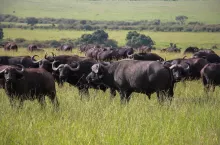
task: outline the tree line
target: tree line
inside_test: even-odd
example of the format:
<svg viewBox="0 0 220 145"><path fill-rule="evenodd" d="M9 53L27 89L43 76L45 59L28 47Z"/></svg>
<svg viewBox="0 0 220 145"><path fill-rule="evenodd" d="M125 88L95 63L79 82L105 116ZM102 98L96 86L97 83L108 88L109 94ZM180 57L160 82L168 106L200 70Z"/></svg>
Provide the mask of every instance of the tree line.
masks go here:
<svg viewBox="0 0 220 145"><path fill-rule="evenodd" d="M2 28L0 28L0 41L3 41L0 43L4 44L8 42L14 42L20 47L28 47L28 45L33 44L34 44L41 48L57 48L64 44L66 44L70 45L74 47L82 45L91 44L101 45L104 46L116 48L118 47L118 43L117 41L113 39L109 39L109 37L108 33L103 30L97 30L95 31L91 34L84 34L80 37L76 39L62 39L58 41L59 40L47 40L43 41L31 40L26 40L23 38L17 38L13 40L11 39L2 39L4 36ZM126 45L131 47L136 48L143 46L146 46L151 47L156 44L155 43L151 38L150 36L147 36L143 34L139 33L135 31L129 31L126 36L125 41L126 39Z"/></svg>
<svg viewBox="0 0 220 145"><path fill-rule="evenodd" d="M90 31L102 29L117 30L146 30L151 31L174 32L182 32L180 31L187 32L220 32L220 24L205 24L200 22L194 21L196 22L187 22L188 17L183 15L176 16L175 20L173 21L167 22L163 22L159 19L152 20L130 21L99 21L85 20L67 19L61 18L57 19L53 18L37 18L33 17L21 18L11 15L8 15L0 14L0 22L26 23L28 25L11 24L13 23L7 24L1 23L1 27L4 28L11 28L34 29L50 29L71 30L69 29L78 30L85 30ZM36 25L38 24L48 24L46 25Z"/></svg>

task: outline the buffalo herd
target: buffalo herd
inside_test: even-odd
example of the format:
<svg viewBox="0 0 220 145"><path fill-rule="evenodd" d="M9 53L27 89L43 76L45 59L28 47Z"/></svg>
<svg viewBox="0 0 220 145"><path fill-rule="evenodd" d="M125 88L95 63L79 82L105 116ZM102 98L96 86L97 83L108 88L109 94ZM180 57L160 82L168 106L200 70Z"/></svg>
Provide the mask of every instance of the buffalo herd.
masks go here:
<svg viewBox="0 0 220 145"><path fill-rule="evenodd" d="M23 103L26 100L38 100L42 107L45 106L45 97L47 95L56 109L59 105L56 94L55 81L61 88L65 82L76 87L79 91L80 96L89 96L89 88L105 91L110 88L110 97L113 98L116 96L116 92L120 93L121 102L128 102L132 93L134 92L146 94L150 100L151 94L156 93L159 102L163 102L167 100L171 101L173 99L175 83L182 82L186 80L196 80L201 79L207 93L212 88L214 92L214 87L220 85L220 58L213 50L207 49L200 49L196 47L190 47L186 49L184 53L191 53L193 54L191 58L186 58L186 57L167 60L155 53L150 53L151 49L148 47L141 47L139 51L130 47L114 48L88 44L80 47L80 51L86 55L84 57L76 55L60 55L56 56L53 52L51 55L45 54L44 58L39 58L39 55L27 56L0 56L0 87L4 89L9 99L11 106L14 106L14 99L19 100L21 108ZM57 50L71 51L73 47L66 45L64 45ZM41 51L36 45L29 45L28 50L31 51ZM5 49L10 50L18 50L12 42L9 46L5 46ZM172 47L172 49L179 53L175 45L171 45L171 47L166 49L169 53Z"/></svg>

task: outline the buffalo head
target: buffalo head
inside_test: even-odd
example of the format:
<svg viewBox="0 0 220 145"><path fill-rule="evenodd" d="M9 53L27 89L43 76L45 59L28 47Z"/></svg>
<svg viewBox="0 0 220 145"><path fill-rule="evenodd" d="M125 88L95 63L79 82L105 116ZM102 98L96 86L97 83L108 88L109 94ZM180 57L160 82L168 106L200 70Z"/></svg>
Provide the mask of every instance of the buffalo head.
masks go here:
<svg viewBox="0 0 220 145"><path fill-rule="evenodd" d="M187 77L189 75L190 65L189 63L185 63L184 65L180 64L174 64L171 66L170 67L170 68L172 71L175 81L178 82L183 79Z"/></svg>
<svg viewBox="0 0 220 145"><path fill-rule="evenodd" d="M72 72L75 72L79 70L80 68L80 64L77 62L72 62L72 64L61 64L57 67L55 66L58 61L54 61L52 64L52 68L55 72L59 72L59 77L61 81L65 81L68 77L68 76L72 74Z"/></svg>
<svg viewBox="0 0 220 145"><path fill-rule="evenodd" d="M105 74L106 66L105 66L102 64L95 64L91 67L92 71L86 78L87 81L90 82L98 83L101 82Z"/></svg>
<svg viewBox="0 0 220 145"><path fill-rule="evenodd" d="M23 78L24 66L20 65L17 66L21 67L21 70L17 69L19 68L13 67L8 67L1 71L0 72L1 76L3 73L6 82L14 82L19 79Z"/></svg>

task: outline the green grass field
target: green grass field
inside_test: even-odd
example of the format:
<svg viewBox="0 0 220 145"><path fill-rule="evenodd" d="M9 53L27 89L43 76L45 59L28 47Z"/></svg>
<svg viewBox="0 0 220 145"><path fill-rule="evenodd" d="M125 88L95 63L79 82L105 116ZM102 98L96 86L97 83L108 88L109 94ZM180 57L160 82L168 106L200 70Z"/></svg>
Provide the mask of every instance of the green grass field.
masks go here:
<svg viewBox="0 0 220 145"><path fill-rule="evenodd" d="M58 0L6 0L2 0L0 7L0 13L5 14L12 14L21 17L28 17L32 16L37 17L43 17L66 18L76 19L97 20L135 20L147 20L160 19L163 21L175 21L175 17L178 15L185 15L189 17L188 21L198 21L202 22L215 24L220 23L219 14L220 16L220 8L219 10L220 0L196 1L89 1L67 0L62 1ZM15 11L15 13L12 12Z"/></svg>
<svg viewBox="0 0 220 145"><path fill-rule="evenodd" d="M166 103L160 106L155 93L150 101L144 94L133 93L129 104L120 104L119 93L112 101L109 97L109 89L107 92L97 91L90 89L90 98L85 97L81 101L77 89L66 84L61 88L57 86L57 94L60 105L59 112L54 112L49 99L46 100L47 104L46 108L42 110L37 101L26 101L22 109L12 109L4 90L0 88L0 145L34 144L53 145L59 144L66 145L83 145L87 144L96 145L132 145L136 144L151 145L220 145L220 89L217 87L215 92L207 96L204 92L201 80L196 81L187 81L185 85L181 83L176 84L174 92L174 99L170 105ZM164 21L170 21L174 20L176 15L185 15L189 17L189 21L199 21L207 23L220 23L219 14L220 16L219 0L201 1L137 1L89 1L67 0L63 1L57 0L0 0L0 13L11 14L21 17L29 17L27 16L42 17L67 18L97 20L141 20L160 19ZM141 33L148 35L156 42L156 47L159 48L167 47L170 42L177 43L177 47L185 48L189 46L196 46L206 48L216 45L220 48L220 33L209 33L163 32L153 32L141 31ZM10 29L4 29L4 39L9 38L13 39L20 38L24 38L28 40L59 40L63 38L77 39L84 33L92 33L92 31L48 30L34 29L36 30ZM128 31L107 31L110 39L116 39L120 46L125 45L125 38ZM18 52L5 52L1 47L0 55L8 55L13 56L38 54L42 59L45 53L39 52L33 53L27 52L26 48L19 48ZM72 52L58 52L52 48L45 48L45 51L49 53L53 52L57 55L64 54L74 54L85 56L76 49ZM161 53L157 50L152 51L167 59L182 58L183 54L177 54ZM217 54L220 55L220 50L216 49ZM192 55L187 55L188 59Z"/></svg>
<svg viewBox="0 0 220 145"><path fill-rule="evenodd" d="M219 88L208 97L204 92L201 80L197 81L187 82L185 87L182 83L178 83L175 88L174 99L171 105L165 104L161 105L157 102L156 95L153 95L151 100L148 100L146 96L142 94L133 93L129 104L125 105L121 105L118 93L115 99L110 100L109 95L109 91L106 92L90 90L90 99L85 97L81 102L77 89L67 84L61 88L57 87L57 94L60 104L60 110L54 113L51 103L47 98L47 107L42 111L37 101L26 101L22 110L11 109L7 96L2 88L0 91L0 135L1 144L12 144L70 144L68 145L77 144L109 144L113 145L118 144L143 144L168 145L172 144L181 145L189 144L193 145L197 144L212 145L216 145L220 143L220 105ZM38 54L42 59L45 53L32 53L28 52L24 49L20 48L18 52L6 52L0 50L1 55L29 55ZM163 54L156 51L160 55L168 59L182 57L182 54ZM47 53L54 51L57 55L63 52L57 52L52 49L47 49ZM72 53L82 55L76 50Z"/></svg>
<svg viewBox="0 0 220 145"><path fill-rule="evenodd" d="M179 32L152 32L143 31L139 32L150 36L156 43L156 47L160 48L169 46L170 41L171 42L175 43L180 47L184 49L189 46L196 46L205 48L209 48L214 45L217 45L219 49L220 47L220 33L211 33L203 32L199 33ZM28 40L59 40L63 38L77 39L78 38L83 34L88 33L92 33L92 31L84 31L56 30L43 30L37 29L33 30L13 29L4 29L4 39L9 38L13 39L18 38L24 38ZM125 39L128 32L129 31L106 31L109 35L109 39L114 39L119 42L117 43L121 46L125 45Z"/></svg>

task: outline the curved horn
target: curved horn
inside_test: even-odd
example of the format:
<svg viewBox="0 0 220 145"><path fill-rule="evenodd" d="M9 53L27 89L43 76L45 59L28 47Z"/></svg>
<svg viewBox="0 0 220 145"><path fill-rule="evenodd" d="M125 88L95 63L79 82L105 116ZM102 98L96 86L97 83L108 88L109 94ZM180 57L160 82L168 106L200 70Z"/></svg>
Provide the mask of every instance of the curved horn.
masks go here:
<svg viewBox="0 0 220 145"><path fill-rule="evenodd" d="M17 64L16 66L23 68L20 70L19 71L16 67L16 71L21 74L22 73L24 72L25 68L23 65Z"/></svg>
<svg viewBox="0 0 220 145"><path fill-rule="evenodd" d="M128 58L132 58L133 56L133 54L129 55L129 51L126 53Z"/></svg>
<svg viewBox="0 0 220 145"><path fill-rule="evenodd" d="M47 59L48 59L47 54L47 53L46 51L44 58Z"/></svg>
<svg viewBox="0 0 220 145"><path fill-rule="evenodd" d="M1 72L0 70L0 74L4 72L7 68L3 69Z"/></svg>
<svg viewBox="0 0 220 145"><path fill-rule="evenodd" d="M40 63L38 62L42 61L42 59L37 61L33 59L36 57L34 56L40 57L37 55L33 55L31 58L32 62L35 63Z"/></svg>
<svg viewBox="0 0 220 145"><path fill-rule="evenodd" d="M63 64L61 64L57 67L55 67L55 63L59 62L58 61L54 61L52 64L52 69L55 71L57 71L59 68L63 66Z"/></svg>
<svg viewBox="0 0 220 145"><path fill-rule="evenodd" d="M72 68L69 64L65 64L64 67L66 67L70 69L72 71L78 71L80 68L80 64L77 62L73 62L77 64L77 67L76 68Z"/></svg>
<svg viewBox="0 0 220 145"><path fill-rule="evenodd" d="M188 70L190 69L190 64L188 62L184 62L189 66L185 69Z"/></svg>
<svg viewBox="0 0 220 145"><path fill-rule="evenodd" d="M172 69L171 70L178 65L174 64L168 68Z"/></svg>
<svg viewBox="0 0 220 145"><path fill-rule="evenodd" d="M55 55L56 56L52 51L51 53L54 59Z"/></svg>

